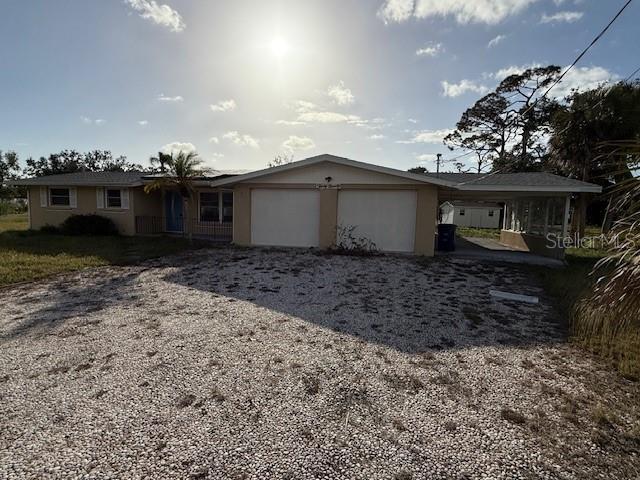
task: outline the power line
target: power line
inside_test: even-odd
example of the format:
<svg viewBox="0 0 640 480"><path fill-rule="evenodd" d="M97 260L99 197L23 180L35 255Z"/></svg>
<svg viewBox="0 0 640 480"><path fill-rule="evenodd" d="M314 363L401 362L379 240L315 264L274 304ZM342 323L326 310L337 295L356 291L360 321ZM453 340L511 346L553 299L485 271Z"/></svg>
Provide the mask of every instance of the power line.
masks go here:
<svg viewBox="0 0 640 480"><path fill-rule="evenodd" d="M534 108L538 101L546 97L547 94L558 84L559 84L566 75L605 34L613 24L630 4L634 0L627 0L626 2L613 18L609 22L604 28L591 42L578 56L572 63L552 84L533 104L524 111L522 115L524 115Z"/></svg>

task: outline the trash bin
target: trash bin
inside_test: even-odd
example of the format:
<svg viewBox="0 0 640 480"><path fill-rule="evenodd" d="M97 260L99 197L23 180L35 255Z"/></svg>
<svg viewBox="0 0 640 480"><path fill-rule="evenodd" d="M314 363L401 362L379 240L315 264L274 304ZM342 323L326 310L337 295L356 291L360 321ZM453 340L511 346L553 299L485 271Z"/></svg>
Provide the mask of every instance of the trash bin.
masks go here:
<svg viewBox="0 0 640 480"><path fill-rule="evenodd" d="M437 244L438 250L443 251L455 251L455 238L456 224L438 224L438 240Z"/></svg>

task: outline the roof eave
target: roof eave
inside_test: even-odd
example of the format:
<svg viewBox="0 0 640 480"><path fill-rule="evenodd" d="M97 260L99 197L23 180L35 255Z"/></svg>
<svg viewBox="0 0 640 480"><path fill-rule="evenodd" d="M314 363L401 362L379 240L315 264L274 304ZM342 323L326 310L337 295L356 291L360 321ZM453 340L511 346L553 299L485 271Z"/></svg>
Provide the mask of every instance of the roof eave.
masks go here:
<svg viewBox="0 0 640 480"><path fill-rule="evenodd" d="M50 182L44 183L41 181L36 181L29 179L25 180L20 180L6 181L6 184L10 186L50 186L95 187L135 187L144 185L142 181L130 182L75 182L71 181L61 182Z"/></svg>
<svg viewBox="0 0 640 480"><path fill-rule="evenodd" d="M475 191L498 192L547 192L570 193L602 193L602 187L596 185L592 186L584 185L586 186L527 186L505 185L493 186L489 185L485 186L479 185L463 185L456 188L461 191Z"/></svg>
<svg viewBox="0 0 640 480"><path fill-rule="evenodd" d="M234 177L211 182L210 187L216 187L240 183L276 173L285 172L293 169L312 165L323 162L327 162L373 171L379 173L416 181L418 183L422 183L455 188L455 182L432 178L424 175L412 173L390 168L365 163L345 158L326 155L321 155L314 157L287 164L251 172Z"/></svg>

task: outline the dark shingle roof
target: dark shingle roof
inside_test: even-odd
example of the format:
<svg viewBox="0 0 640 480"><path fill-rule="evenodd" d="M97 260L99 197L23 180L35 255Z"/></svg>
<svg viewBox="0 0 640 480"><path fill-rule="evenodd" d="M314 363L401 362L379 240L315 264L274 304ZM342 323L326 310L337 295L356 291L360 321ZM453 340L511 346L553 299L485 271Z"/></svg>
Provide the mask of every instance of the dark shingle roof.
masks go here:
<svg viewBox="0 0 640 480"><path fill-rule="evenodd" d="M556 187L578 188L589 187L597 187L596 185L544 172L523 172L519 173L499 173L493 174L483 173L479 174L475 173L427 173L426 175L433 178L438 178L456 183L457 186L512 187L530 187L533 191L538 187L545 187L549 188Z"/></svg>
<svg viewBox="0 0 640 480"><path fill-rule="evenodd" d="M142 184L142 177L146 174L142 172L76 172L74 173L62 174L16 180L11 183L18 185L60 185L79 186L86 185L90 186L95 185L107 185L130 186Z"/></svg>
<svg viewBox="0 0 640 480"><path fill-rule="evenodd" d="M135 186L142 185L145 180L150 180L161 175L147 172L77 172L73 173L44 176L25 179L14 180L9 183L16 185L23 185L46 186L50 185L71 186ZM199 180L209 180L225 178L231 176L237 175L236 171L214 171L209 175Z"/></svg>

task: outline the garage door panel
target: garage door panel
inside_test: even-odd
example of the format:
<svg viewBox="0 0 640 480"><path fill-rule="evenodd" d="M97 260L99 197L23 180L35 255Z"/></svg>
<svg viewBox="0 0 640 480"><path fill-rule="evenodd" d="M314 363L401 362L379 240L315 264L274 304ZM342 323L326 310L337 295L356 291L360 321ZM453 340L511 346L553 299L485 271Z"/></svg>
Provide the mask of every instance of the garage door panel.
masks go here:
<svg viewBox="0 0 640 480"><path fill-rule="evenodd" d="M413 252L415 244L415 231L417 196L417 192L410 190L343 190L339 192L338 203L338 225L345 227L352 226L356 227L353 233L355 237L364 237L374 242L379 250L395 252Z"/></svg>
<svg viewBox="0 0 640 480"><path fill-rule="evenodd" d="M303 247L315 247L319 245L319 221L320 199L318 190L294 189L253 189L251 195L251 242L255 245Z"/></svg>

